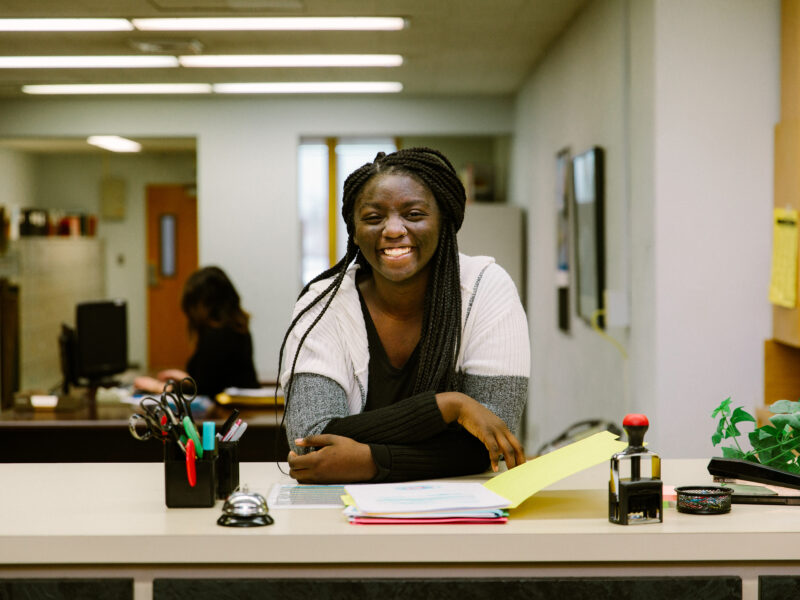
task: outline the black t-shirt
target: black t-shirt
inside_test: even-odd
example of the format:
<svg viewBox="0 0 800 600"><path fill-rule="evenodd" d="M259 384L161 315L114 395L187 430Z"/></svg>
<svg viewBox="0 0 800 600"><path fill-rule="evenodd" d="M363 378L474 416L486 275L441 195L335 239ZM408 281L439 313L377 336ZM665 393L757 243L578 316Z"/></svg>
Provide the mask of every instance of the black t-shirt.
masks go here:
<svg viewBox="0 0 800 600"><path fill-rule="evenodd" d="M186 370L197 382L198 394L214 397L228 387L257 388L259 384L254 367L252 340L249 332L242 333L226 327L206 327L199 332L195 351L188 361Z"/></svg>
<svg viewBox="0 0 800 600"><path fill-rule="evenodd" d="M401 481L465 475L482 472L489 467L489 456L484 444L456 423L446 424L438 407L434 390L412 395L419 364L419 344L400 370L391 365L365 303L359 293L367 334L370 358L369 362L367 399L363 412L331 420L322 432L341 435L369 445L378 471L373 481Z"/></svg>
<svg viewBox="0 0 800 600"><path fill-rule="evenodd" d="M370 359L368 369L368 387L367 398L364 410L368 411L391 405L398 401L412 396L419 366L419 343L415 348L409 358L403 366L399 368L392 365L383 346L365 301L359 291L359 297L366 327Z"/></svg>

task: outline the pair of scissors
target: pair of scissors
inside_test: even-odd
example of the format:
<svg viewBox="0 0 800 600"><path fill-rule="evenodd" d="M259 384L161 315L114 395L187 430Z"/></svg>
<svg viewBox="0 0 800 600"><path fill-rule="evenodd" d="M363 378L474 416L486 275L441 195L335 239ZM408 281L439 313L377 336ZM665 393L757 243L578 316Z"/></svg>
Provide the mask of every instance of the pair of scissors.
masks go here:
<svg viewBox="0 0 800 600"><path fill-rule="evenodd" d="M186 377L181 380L169 379L165 384L162 396L162 402L165 398L172 398L178 412L179 418L188 417L194 423L191 412L191 403L197 396L197 383L190 377Z"/></svg>
<svg viewBox="0 0 800 600"><path fill-rule="evenodd" d="M181 439L180 422L166 402L158 400L152 397L144 397L139 404L143 414L133 414L129 419L129 428L134 438L143 441L151 439L166 441L168 436L178 443L181 450L185 452L185 447Z"/></svg>
<svg viewBox="0 0 800 600"><path fill-rule="evenodd" d="M144 415L137 413L130 415L128 424L131 435L136 439L142 441L153 439L164 442L168 433L164 428L163 430L160 422L155 422L149 414Z"/></svg>

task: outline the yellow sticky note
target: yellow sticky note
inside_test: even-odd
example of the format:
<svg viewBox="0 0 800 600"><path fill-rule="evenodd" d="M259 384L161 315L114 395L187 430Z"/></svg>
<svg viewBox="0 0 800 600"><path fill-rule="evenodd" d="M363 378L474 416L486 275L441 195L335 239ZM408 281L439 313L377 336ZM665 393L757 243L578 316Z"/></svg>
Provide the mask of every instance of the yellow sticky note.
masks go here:
<svg viewBox="0 0 800 600"><path fill-rule="evenodd" d="M627 448L627 443L620 441L617 436L605 430L529 461L495 477L484 484L490 490L508 499L511 503L510 508L515 508L532 495L546 487L570 475L610 459L614 454Z"/></svg>
<svg viewBox="0 0 800 600"><path fill-rule="evenodd" d="M773 248L769 294L769 302L787 308L794 308L797 303L798 238L798 211L791 209L782 209L774 208Z"/></svg>

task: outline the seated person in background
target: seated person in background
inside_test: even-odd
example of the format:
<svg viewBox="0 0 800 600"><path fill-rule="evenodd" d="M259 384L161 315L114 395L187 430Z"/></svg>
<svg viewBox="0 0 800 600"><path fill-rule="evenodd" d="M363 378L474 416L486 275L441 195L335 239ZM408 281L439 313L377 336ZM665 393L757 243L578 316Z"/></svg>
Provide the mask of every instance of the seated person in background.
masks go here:
<svg viewBox="0 0 800 600"><path fill-rule="evenodd" d="M471 474L497 468L501 454L509 468L525 461L524 450L515 436L527 398L530 358L528 328L525 314L511 278L492 258L459 255L456 234L464 218L465 192L454 168L440 152L425 148L412 148L377 157L351 174L345 182L342 213L349 234L345 258L303 288L282 346L281 383L285 396L290 475L302 483L397 481Z"/></svg>
<svg viewBox="0 0 800 600"><path fill-rule="evenodd" d="M134 381L135 388L152 393L161 393L167 379L179 380L190 375L196 382L199 394L213 397L228 387L256 388L260 387L254 367L252 340L248 327L249 315L240 307L240 297L226 274L219 267L209 266L194 272L185 283L180 307L188 319L189 334L195 345L195 349L186 366L186 371L171 369L160 372L157 377L137 377Z"/></svg>

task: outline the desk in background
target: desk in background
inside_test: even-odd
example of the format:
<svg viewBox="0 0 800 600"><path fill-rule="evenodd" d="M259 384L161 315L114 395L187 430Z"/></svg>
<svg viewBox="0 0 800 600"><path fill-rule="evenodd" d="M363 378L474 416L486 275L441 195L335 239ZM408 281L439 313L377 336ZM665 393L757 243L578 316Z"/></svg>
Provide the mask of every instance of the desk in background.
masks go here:
<svg viewBox="0 0 800 600"><path fill-rule="evenodd" d="M266 598L267 589L290 589L274 598L297 598L301 589L307 597L368 598L434 597L437 584L448 588L450 598L502 597L506 600L547 598L548 585L563 591L557 597L616 597L681 600L700 598L720 600L786 600L800 589L800 507L735 505L730 514L706 516L682 514L667 508L663 523L621 527L607 522L608 465L601 464L541 491L513 512L507 525L349 525L339 509L271 510L275 525L246 530L216 526L222 503L207 509L167 509L164 504L162 465L148 464L0 464L0 478L5 490L0 496L0 578L88 577L127 577L132 581L136 600L198 596L186 590L226 591L232 597ZM666 484L708 484L707 460L666 460L662 464ZM241 481L266 496L274 482L291 482L274 464L248 463L241 465ZM621 585L627 586L625 595L609 593ZM483 596L489 586L496 593Z"/></svg>
<svg viewBox="0 0 800 600"><path fill-rule="evenodd" d="M136 441L128 431L128 417L139 408L124 404L93 404L84 402L69 410L49 411L13 409L0 412L0 463L75 462L150 462L164 460L160 443ZM249 425L240 442L240 460L266 462L285 459L289 451L286 435L279 425L283 411L272 408L256 409L241 409L241 416ZM195 421L212 420L221 425L233 408L214 406L207 413L195 415Z"/></svg>

